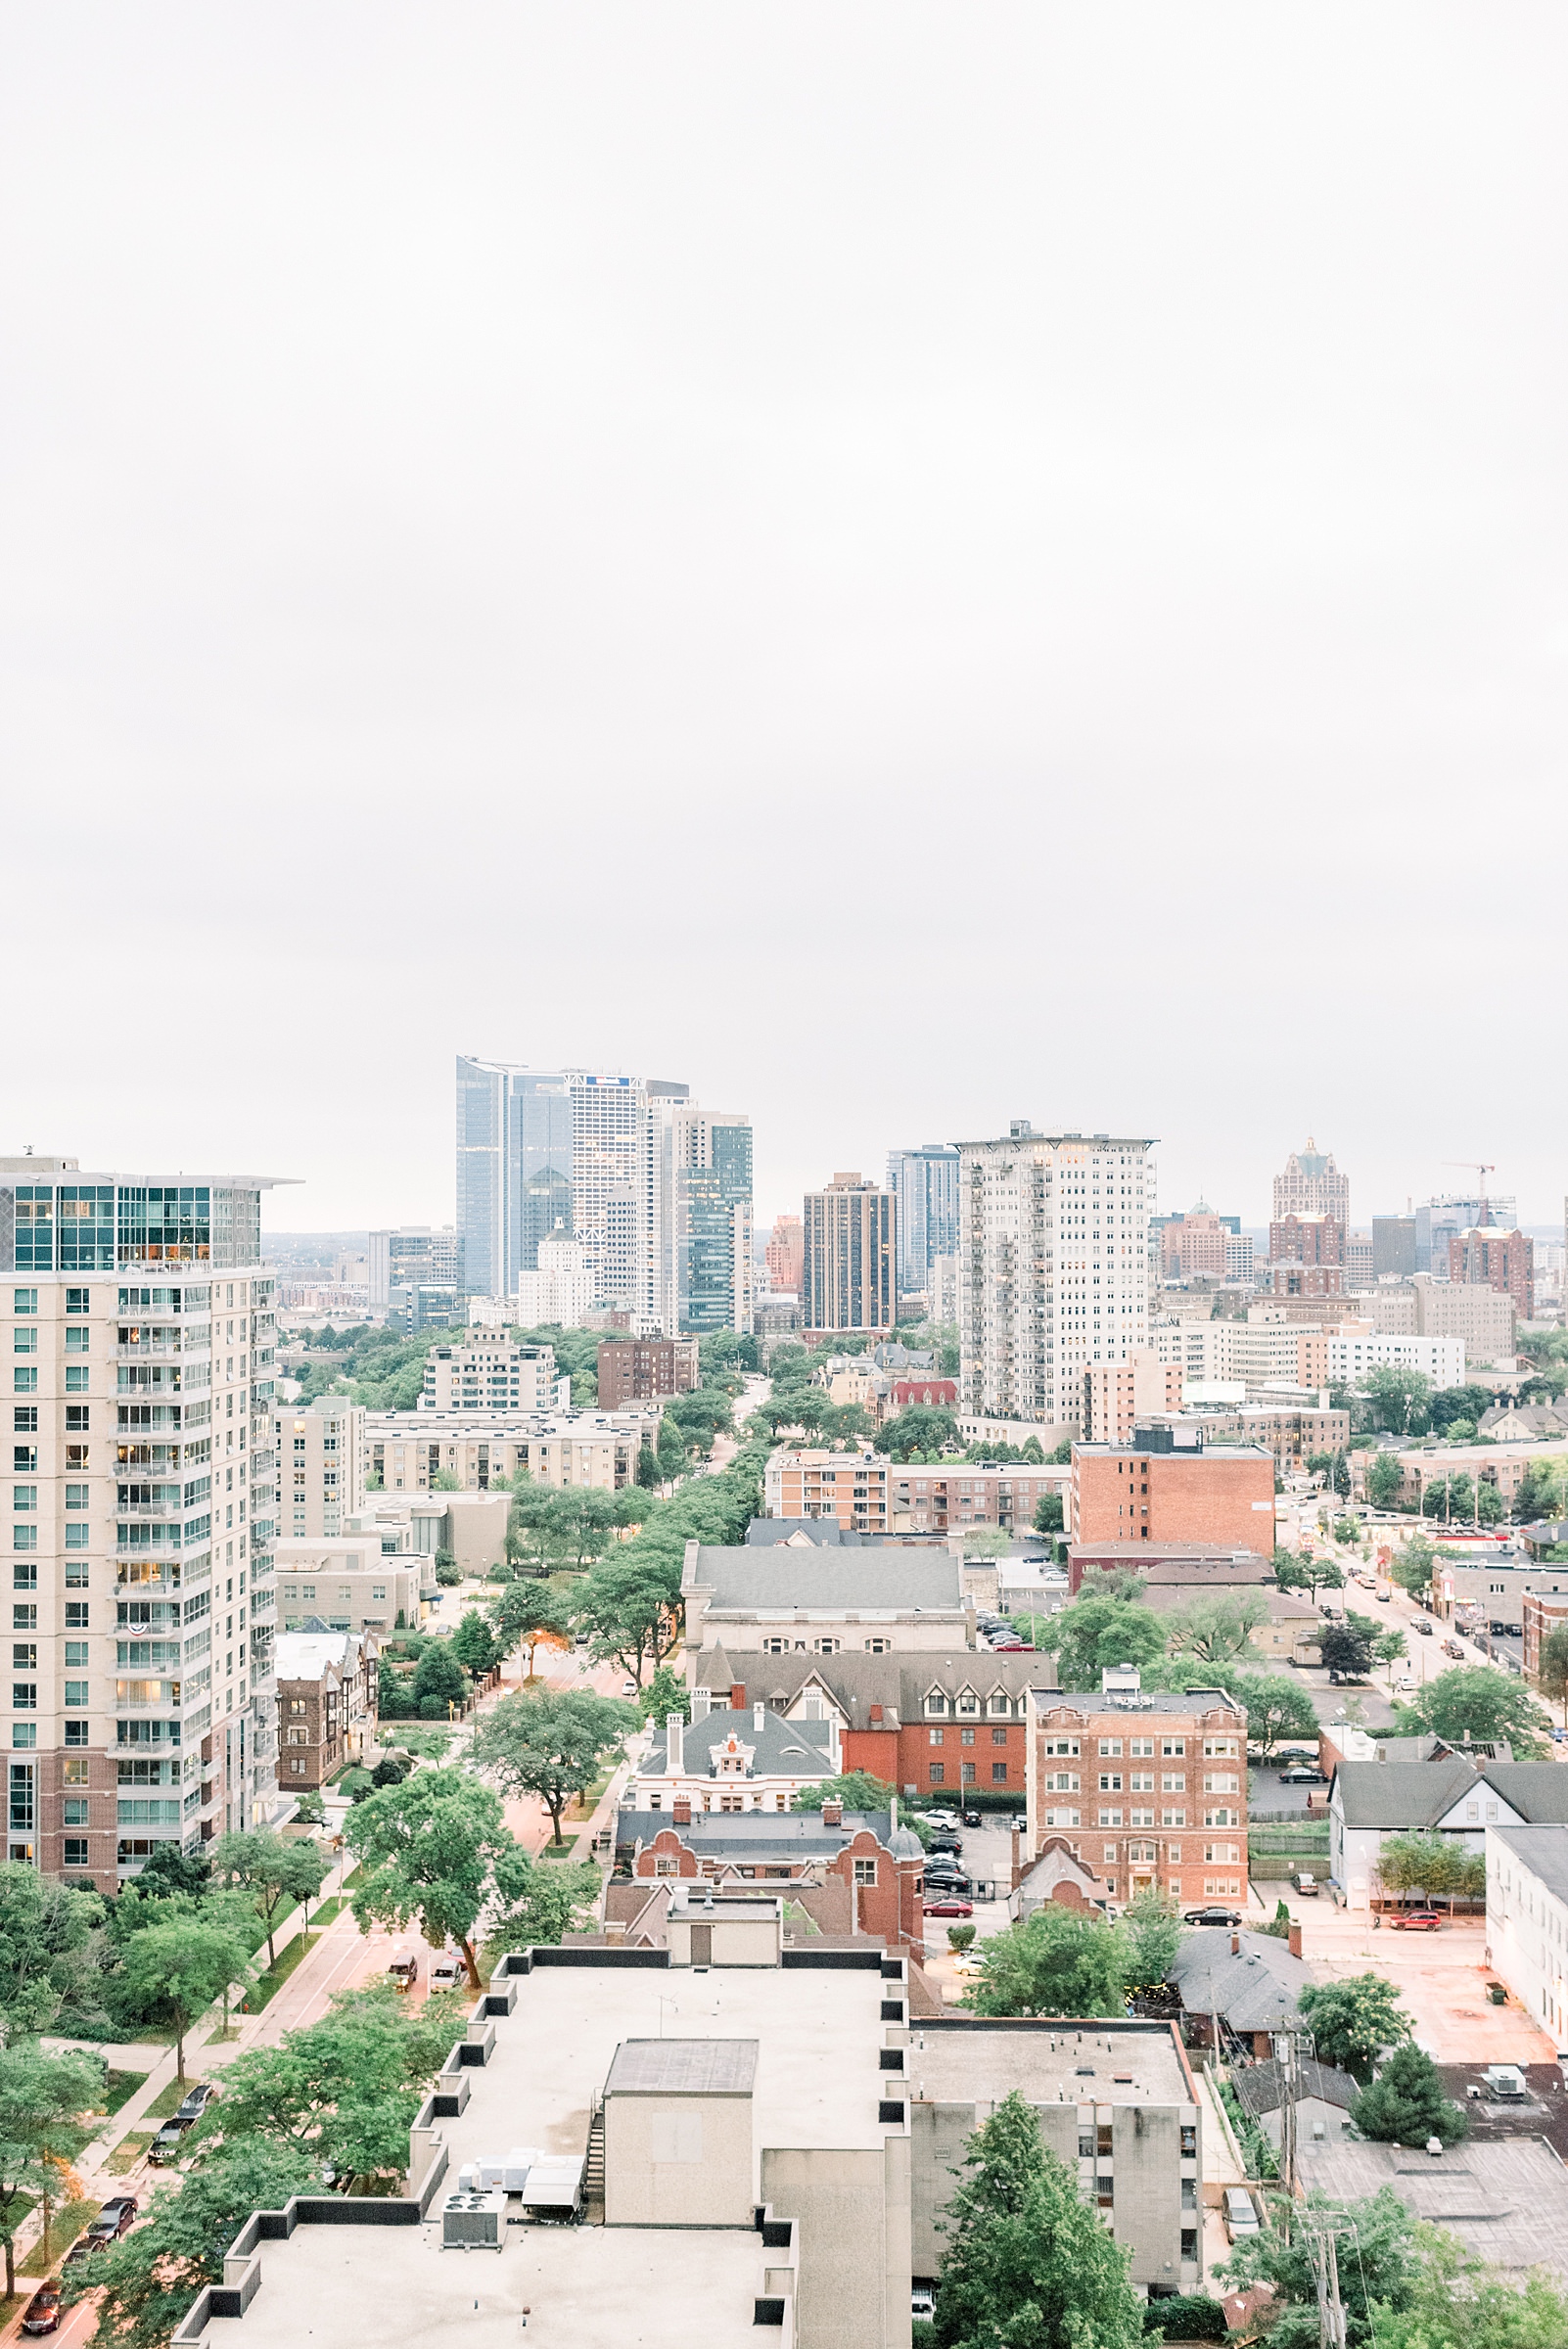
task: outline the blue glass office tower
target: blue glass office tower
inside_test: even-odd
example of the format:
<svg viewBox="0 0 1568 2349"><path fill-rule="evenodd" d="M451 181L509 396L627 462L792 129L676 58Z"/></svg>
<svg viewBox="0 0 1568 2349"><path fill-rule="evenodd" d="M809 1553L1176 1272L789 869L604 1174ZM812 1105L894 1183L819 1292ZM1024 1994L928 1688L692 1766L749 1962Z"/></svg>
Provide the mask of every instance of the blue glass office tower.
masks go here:
<svg viewBox="0 0 1568 2349"><path fill-rule="evenodd" d="M958 1243L959 1155L955 1146L928 1144L916 1148L895 1149L889 1154L888 1186L897 1201L898 1283L900 1294L930 1294L933 1262L937 1257L955 1253Z"/></svg>

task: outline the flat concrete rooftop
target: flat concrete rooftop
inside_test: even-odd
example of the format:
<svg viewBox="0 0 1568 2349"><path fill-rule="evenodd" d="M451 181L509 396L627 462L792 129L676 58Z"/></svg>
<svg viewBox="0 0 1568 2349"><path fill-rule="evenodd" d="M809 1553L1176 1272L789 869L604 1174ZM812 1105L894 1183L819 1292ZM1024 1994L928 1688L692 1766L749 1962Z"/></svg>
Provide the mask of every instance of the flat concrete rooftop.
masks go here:
<svg viewBox="0 0 1568 2349"><path fill-rule="evenodd" d="M1049 2023L944 2021L911 2025L905 2061L915 2099L934 2102L982 2103L998 2101L1015 2088L1032 2102L1185 2105L1194 2102L1193 2085L1168 2026L1130 2032L1103 2025L1065 2028Z"/></svg>
<svg viewBox="0 0 1568 2349"><path fill-rule="evenodd" d="M765 2258L761 2236L746 2231L704 2231L698 2249L684 2232L624 2228L508 2227L504 2252L441 2250L438 2196L434 2220L419 2229L300 2227L290 2239L262 2245L262 2284L243 2319L212 2319L204 2339L208 2349L300 2349L305 2342L375 2349L448 2349L454 2337L482 2349L623 2349L700 2338L706 2349L755 2349L754 2302L762 2287ZM530 2309L526 2331L519 2321L525 2304Z"/></svg>
<svg viewBox="0 0 1568 2349"><path fill-rule="evenodd" d="M1367 2197L1386 2185L1417 2216L1453 2234L1472 2253L1502 2270L1522 2272L1541 2264L1560 2280L1568 2278L1568 2173L1548 2142L1539 2137L1488 2142L1466 2140L1437 2158L1415 2150L1370 2142L1301 2146L1300 2169L1309 2188L1338 2200Z"/></svg>

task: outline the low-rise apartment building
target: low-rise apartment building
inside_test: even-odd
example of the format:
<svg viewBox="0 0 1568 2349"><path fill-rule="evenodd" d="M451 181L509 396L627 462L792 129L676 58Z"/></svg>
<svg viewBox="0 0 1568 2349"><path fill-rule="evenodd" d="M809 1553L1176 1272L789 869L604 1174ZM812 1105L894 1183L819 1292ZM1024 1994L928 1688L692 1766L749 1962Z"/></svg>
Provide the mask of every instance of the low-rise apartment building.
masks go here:
<svg viewBox="0 0 1568 2349"><path fill-rule="evenodd" d="M1524 2008L1561 2048L1568 2044L1568 1824L1527 1826L1493 1824L1486 1828L1488 1965L1502 1979Z"/></svg>
<svg viewBox="0 0 1568 2349"><path fill-rule="evenodd" d="M1329 1377L1325 1330L1286 1320L1275 1307L1254 1307L1245 1318L1161 1320L1150 1325L1149 1348L1161 1363L1178 1365L1189 1385L1212 1386L1241 1382L1249 1395L1281 1381L1315 1393L1328 1385Z"/></svg>
<svg viewBox="0 0 1568 2349"><path fill-rule="evenodd" d="M1487 1762L1481 1769L1463 1756L1450 1753L1445 1759L1419 1762L1345 1761L1335 1769L1329 1792L1330 1876L1351 1910L1366 1909L1381 1896L1380 1856L1384 1840L1416 1832L1437 1832L1476 1854L1485 1850L1488 1830L1495 1826L1558 1825L1568 1822L1568 1772L1555 1763Z"/></svg>
<svg viewBox="0 0 1568 2349"><path fill-rule="evenodd" d="M300 1633L316 1621L328 1632L383 1635L421 1624L436 1587L433 1556L412 1549L404 1539L389 1550L383 1532L375 1530L312 1542L288 1540L277 1544L277 1605L282 1634Z"/></svg>
<svg viewBox="0 0 1568 2349"><path fill-rule="evenodd" d="M1442 1620L1458 1624L1461 1628L1519 1634L1524 1630L1526 1597L1530 1592L1561 1593L1568 1603L1568 1566L1536 1563L1524 1552L1512 1548L1493 1554L1473 1554L1462 1558L1435 1557L1432 1567L1433 1612Z"/></svg>
<svg viewBox="0 0 1568 2349"><path fill-rule="evenodd" d="M435 1346L427 1356L420 1408L426 1411L498 1414L571 1408L570 1379L558 1377L553 1350L549 1346L523 1345L500 1333L491 1338L478 1337L465 1346Z"/></svg>
<svg viewBox="0 0 1568 2349"><path fill-rule="evenodd" d="M698 1341L694 1338L641 1338L602 1341L596 1351L598 1403L602 1409L619 1410L630 1405L678 1395L694 1390L699 1384Z"/></svg>
<svg viewBox="0 0 1568 2349"><path fill-rule="evenodd" d="M1130 1440L1137 1423L1163 1412L1177 1412L1181 1408L1184 1372L1179 1362L1163 1360L1155 1351L1145 1347L1121 1361L1090 1364L1084 1375L1083 1438L1090 1442L1119 1444Z"/></svg>
<svg viewBox="0 0 1568 2349"><path fill-rule="evenodd" d="M1029 1531L1041 1498L1064 1497L1072 1474L1067 1466L969 1463L909 1465L873 1451L846 1452L815 1449L782 1451L771 1455L763 1478L766 1515L784 1519L834 1518L845 1531L890 1535L947 1534L985 1525Z"/></svg>
<svg viewBox="0 0 1568 2349"><path fill-rule="evenodd" d="M1402 1484L1397 1498L1402 1505L1425 1510L1425 1497L1434 1488L1451 1487L1459 1476L1493 1485L1511 1511L1529 1467L1568 1461L1568 1439L1560 1442L1471 1445L1421 1445L1397 1453L1402 1472ZM1369 1448L1349 1453L1353 1497L1364 1500L1366 1469L1378 1453ZM1471 1519L1462 1506L1454 1506L1451 1511L1455 1526L1466 1527ZM1436 1520L1421 1529L1441 1540L1443 1513L1440 1508Z"/></svg>
<svg viewBox="0 0 1568 2349"><path fill-rule="evenodd" d="M435 1491L441 1476L452 1478L458 1489L481 1492L509 1484L521 1470L541 1484L618 1490L634 1481L637 1456L644 1437L656 1437L659 1413L653 1405L618 1412L589 1410L511 1417L419 1411L372 1413L366 1421L368 1483L371 1494Z"/></svg>
<svg viewBox="0 0 1568 2349"><path fill-rule="evenodd" d="M284 1633L277 1640L280 1792L293 1795L322 1786L345 1764L358 1758L376 1727L379 1643L375 1635L341 1632Z"/></svg>
<svg viewBox="0 0 1568 2349"><path fill-rule="evenodd" d="M1247 1886L1246 1709L1221 1689L1143 1692L1135 1669L1104 1674L1101 1693L1077 1693L1036 1685L1028 1690L1029 1767L1027 1819L1029 1855L1038 1855L1046 1836L1064 1835L1074 1853L1102 1878L1110 1901L1125 1902L1143 1889L1158 1889L1176 1903L1242 1899Z"/></svg>
<svg viewBox="0 0 1568 2349"><path fill-rule="evenodd" d="M336 1536L363 1505L366 1480L365 1408L345 1397L326 1396L273 1414L273 1430L278 1465L278 1530L281 1535L309 1539Z"/></svg>
<svg viewBox="0 0 1568 2349"><path fill-rule="evenodd" d="M1453 1336L1399 1335L1377 1331L1364 1321L1346 1318L1337 1329L1326 1332L1329 1378L1338 1384L1357 1385L1369 1373L1381 1367L1401 1367L1417 1370L1439 1389L1465 1383L1466 1358L1463 1340Z"/></svg>
<svg viewBox="0 0 1568 2349"><path fill-rule="evenodd" d="M693 1681L696 1659L703 1648L746 1649L769 1654L860 1652L883 1656L974 1646L973 1604L964 1592L962 1564L945 1551L921 1553L892 1546L811 1548L703 1545L692 1540L686 1546L681 1588L688 1681Z"/></svg>
<svg viewBox="0 0 1568 2349"><path fill-rule="evenodd" d="M1208 1447L1201 1422L1184 1420L1138 1428L1126 1445L1074 1445L1066 1528L1073 1542L1120 1541L1211 1543L1242 1548L1272 1547L1275 1467L1272 1454L1259 1446Z"/></svg>

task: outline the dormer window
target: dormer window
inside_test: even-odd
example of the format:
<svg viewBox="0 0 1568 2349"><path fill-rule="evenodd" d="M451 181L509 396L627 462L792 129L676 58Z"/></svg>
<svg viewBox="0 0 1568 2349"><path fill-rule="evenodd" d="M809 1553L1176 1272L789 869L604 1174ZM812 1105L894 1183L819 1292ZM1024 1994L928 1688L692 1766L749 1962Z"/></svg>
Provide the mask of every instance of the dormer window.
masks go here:
<svg viewBox="0 0 1568 2349"><path fill-rule="evenodd" d="M973 1691L966 1690L959 1694L955 1703L955 1711L959 1716L968 1717L978 1716L980 1712L980 1701Z"/></svg>
<svg viewBox="0 0 1568 2349"><path fill-rule="evenodd" d="M1011 1713L1011 1702L1006 1692L993 1692L990 1700L989 1709L992 1717L1007 1718Z"/></svg>
<svg viewBox="0 0 1568 2349"><path fill-rule="evenodd" d="M948 1702L945 1693L938 1691L929 1692L925 1701L925 1709L928 1716L935 1718L945 1718L948 1711Z"/></svg>

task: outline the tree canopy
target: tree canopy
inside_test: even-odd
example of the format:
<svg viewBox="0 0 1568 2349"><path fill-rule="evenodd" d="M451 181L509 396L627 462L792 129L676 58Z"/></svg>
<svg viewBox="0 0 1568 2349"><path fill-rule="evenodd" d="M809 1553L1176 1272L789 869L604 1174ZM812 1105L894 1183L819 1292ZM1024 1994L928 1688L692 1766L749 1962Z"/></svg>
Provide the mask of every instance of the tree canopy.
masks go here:
<svg viewBox="0 0 1568 2349"><path fill-rule="evenodd" d="M1025 1921L988 1938L980 1949L983 1970L971 1983L962 2003L978 2014L999 2016L1060 2015L1104 2016L1124 2014L1130 1954L1127 1938L1102 1915L1046 1902Z"/></svg>
<svg viewBox="0 0 1568 2349"><path fill-rule="evenodd" d="M1317 1730L1317 1719L1308 1690L1298 1681L1279 1675L1235 1674L1228 1682L1229 1692L1246 1706L1248 1742L1260 1745L1267 1759L1282 1739L1314 1738Z"/></svg>
<svg viewBox="0 0 1568 2349"><path fill-rule="evenodd" d="M1310 1986L1301 1992L1298 2004L1303 2020L1313 2032L1318 2059L1352 2073L1358 2080L1366 2081L1381 2050L1410 2038L1410 2019L1399 2004L1398 1991L1381 1976L1370 1972L1337 1981Z"/></svg>
<svg viewBox="0 0 1568 2349"><path fill-rule="evenodd" d="M1409 2146L1419 2146L1435 2136L1446 2144L1458 2142L1468 2133L1469 2121L1463 2109L1446 2096L1434 2062L1422 2050L1407 2042L1396 2047L1353 2104L1350 2117L1358 2130L1368 2139Z"/></svg>
<svg viewBox="0 0 1568 2349"><path fill-rule="evenodd" d="M72 2051L46 2055L33 2043L0 2049L0 2239L4 2246L7 2296L15 2294L15 2237L18 2227L35 2202L59 2191L59 2151L71 2142L69 2133L76 2116L95 2105L104 2091L103 2059Z"/></svg>
<svg viewBox="0 0 1568 2349"><path fill-rule="evenodd" d="M1401 1727L1429 1731L1453 1743L1510 1741L1515 1760L1549 1758L1550 1747L1543 1715L1528 1691L1518 1681L1493 1666L1455 1666L1434 1677L1400 1710Z"/></svg>
<svg viewBox="0 0 1568 2349"><path fill-rule="evenodd" d="M1151 1609L1094 1591L1081 1596L1050 1621L1038 1641L1046 1651L1058 1654L1058 1681L1065 1690L1098 1689L1102 1671L1128 1662L1142 1668L1164 1665L1166 1653L1166 1633L1162 1618Z"/></svg>
<svg viewBox="0 0 1568 2349"><path fill-rule="evenodd" d="M529 1871L528 1858L505 1825L500 1798L493 1790L453 1768L419 1771L402 1784L373 1793L351 1810L345 1827L346 1839L360 1859L360 1879L350 1895L354 1913L363 1929L376 1924L402 1927L413 1919L429 1945L438 1950L453 1942L463 1955L472 1988L481 1987L473 1936L488 1903L507 1904L521 1897Z"/></svg>
<svg viewBox="0 0 1568 2349"><path fill-rule="evenodd" d="M1355 2247L1354 2257L1341 2256L1340 2280L1349 2349L1368 2349L1384 2311L1399 2312L1408 2308L1421 2272L1421 2238L1415 2217L1387 2187L1374 2196L1351 2202L1314 2193L1283 2219L1278 2205L1258 2234L1239 2237L1220 2275L1239 2289L1263 2282L1271 2285L1283 2306L1269 2326L1269 2340L1285 2349L1305 2349L1318 2340L1316 2286L1310 2249L1312 2213L1321 2211Z"/></svg>
<svg viewBox="0 0 1568 2349"><path fill-rule="evenodd" d="M535 1794L543 1801L552 1821L552 1839L559 1846L563 1841L561 1821L566 1803L591 1785L603 1759L640 1720L635 1707L581 1689L541 1689L502 1697L479 1723L473 1742L474 1759L515 1792Z"/></svg>
<svg viewBox="0 0 1568 2349"><path fill-rule="evenodd" d="M178 2080L185 2080L184 2041L191 2024L226 1990L251 1977L251 1962L242 1939L222 1925L194 1918L149 1925L134 1933L124 1946L123 1970L129 1990L162 2014L175 2031Z"/></svg>

